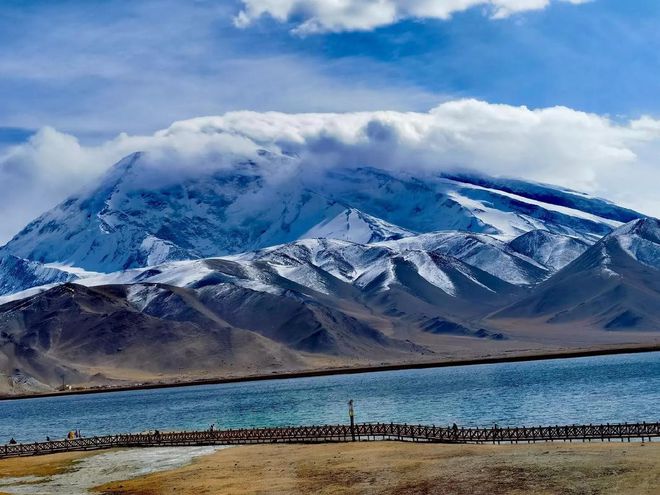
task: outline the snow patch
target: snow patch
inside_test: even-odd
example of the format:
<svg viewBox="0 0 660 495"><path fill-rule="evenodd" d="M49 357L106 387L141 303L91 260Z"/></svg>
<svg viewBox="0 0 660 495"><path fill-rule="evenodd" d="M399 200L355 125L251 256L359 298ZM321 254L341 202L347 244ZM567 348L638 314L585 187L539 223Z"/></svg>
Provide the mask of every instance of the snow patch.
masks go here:
<svg viewBox="0 0 660 495"><path fill-rule="evenodd" d="M301 236L301 239L308 238L327 238L345 240L363 244L415 235L415 233L366 214L353 208L350 208L343 211L336 216L328 219L318 224Z"/></svg>
<svg viewBox="0 0 660 495"><path fill-rule="evenodd" d="M418 274L428 282L442 290L449 295L456 296L456 289L450 278L434 261L427 252L417 251L409 251L404 254L404 259L414 264L417 270Z"/></svg>

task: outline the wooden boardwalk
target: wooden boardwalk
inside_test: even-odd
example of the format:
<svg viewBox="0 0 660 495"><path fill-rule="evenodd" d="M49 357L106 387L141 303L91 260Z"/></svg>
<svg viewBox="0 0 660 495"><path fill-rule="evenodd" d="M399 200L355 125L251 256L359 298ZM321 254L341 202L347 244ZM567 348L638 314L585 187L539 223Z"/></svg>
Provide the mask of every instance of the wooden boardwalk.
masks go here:
<svg viewBox="0 0 660 495"><path fill-rule="evenodd" d="M455 428L387 423L367 423L353 425L335 425L195 431L113 435L0 446L0 458L40 455L61 452L96 450L115 448L232 445L271 443L318 443L385 440L444 443L507 443L561 441L602 441L638 439L642 440L660 437L660 423L549 426L510 428Z"/></svg>

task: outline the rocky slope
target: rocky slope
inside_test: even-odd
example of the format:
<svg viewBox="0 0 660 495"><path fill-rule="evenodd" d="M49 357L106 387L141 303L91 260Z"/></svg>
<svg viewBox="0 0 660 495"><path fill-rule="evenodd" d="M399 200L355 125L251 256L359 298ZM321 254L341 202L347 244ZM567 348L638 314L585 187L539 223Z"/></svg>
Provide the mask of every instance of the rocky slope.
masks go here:
<svg viewBox="0 0 660 495"><path fill-rule="evenodd" d="M65 383L90 385L304 369L351 364L393 363L536 350L660 341L660 230L657 221L586 195L545 185L469 175L410 175L369 168L326 170L321 176L272 176L273 167L288 167L297 157L264 152L252 161L235 157L229 166L205 168L181 177L155 175L153 164L138 152L119 162L97 183L36 219L0 250L0 386L0 392L53 389Z"/></svg>
<svg viewBox="0 0 660 495"><path fill-rule="evenodd" d="M552 277L540 285L527 297L494 314L493 319L519 319L538 320L548 324L570 324L576 327L592 327L612 331L633 331L637 330L656 332L660 330L660 221L649 218L629 223L609 234Z"/></svg>

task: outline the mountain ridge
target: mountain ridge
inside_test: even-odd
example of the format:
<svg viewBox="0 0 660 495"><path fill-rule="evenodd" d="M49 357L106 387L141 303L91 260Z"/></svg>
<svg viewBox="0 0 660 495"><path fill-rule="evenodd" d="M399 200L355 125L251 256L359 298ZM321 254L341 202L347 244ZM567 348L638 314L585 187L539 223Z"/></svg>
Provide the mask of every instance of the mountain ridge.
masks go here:
<svg viewBox="0 0 660 495"><path fill-rule="evenodd" d="M660 342L660 223L600 199L547 185L476 176L418 175L367 167L326 170L316 176L272 176L272 170L293 164L299 158L265 151L253 158L235 157L221 167L209 166L181 178L176 171L160 176L147 154L135 153L118 162L101 180L33 221L0 250L0 370L10 381L0 380L0 392L10 383L45 391L63 383L102 384L238 373L314 369L333 366L410 362L450 356L476 356L636 342ZM621 223L635 214L641 218Z"/></svg>
<svg viewBox="0 0 660 495"><path fill-rule="evenodd" d="M513 197L507 191L490 189L438 176L417 176L367 167L326 171L317 177L296 176L289 179L272 179L271 170L296 158L264 152L255 159L235 159L228 167L192 172L184 178L158 178L149 154L135 153L120 161L93 186L61 203L32 222L1 248L0 252L43 263L61 263L92 271L109 272L172 261L234 254L293 241L303 237L331 235L364 242L417 233L456 230L488 234L504 239L511 239L531 230L544 229L554 233L575 237L591 243L621 224L616 221L564 206ZM345 209L375 234L374 238L353 238L346 228L323 230L341 217Z"/></svg>
<svg viewBox="0 0 660 495"><path fill-rule="evenodd" d="M628 223L602 239L549 279L539 285L531 295L496 313L493 318L509 318L513 317L540 318L549 324L568 323L592 326L607 330L642 329L646 331L658 331L660 327L660 313L657 309L660 305L660 220L646 218ZM623 247L641 244L643 248L639 252Z"/></svg>

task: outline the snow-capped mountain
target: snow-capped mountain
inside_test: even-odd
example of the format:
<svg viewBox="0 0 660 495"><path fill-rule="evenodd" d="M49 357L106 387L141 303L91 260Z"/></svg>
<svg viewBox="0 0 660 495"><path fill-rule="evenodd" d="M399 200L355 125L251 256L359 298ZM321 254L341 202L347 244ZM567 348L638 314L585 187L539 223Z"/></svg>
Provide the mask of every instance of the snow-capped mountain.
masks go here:
<svg viewBox="0 0 660 495"><path fill-rule="evenodd" d="M579 239L564 235L553 233L543 230L533 230L516 238L508 243L509 248L525 256L534 260L545 267L553 271L559 270L576 258L589 248L589 244Z"/></svg>
<svg viewBox="0 0 660 495"><path fill-rule="evenodd" d="M347 208L335 217L326 219L302 235L300 239L315 238L325 238L345 240L363 244L381 241L392 240L415 235L415 233L384 221L353 208Z"/></svg>
<svg viewBox="0 0 660 495"><path fill-rule="evenodd" d="M368 244L332 239L306 239L233 256L173 262L107 274L79 273L76 282L51 286L0 306L1 353L6 364L45 390L65 379L76 383L109 382L120 376L164 376L184 372L196 376L212 369L245 371L258 360L259 370L302 369L329 362L394 362L434 358L449 349L482 350L527 348L531 345L579 345L585 339L578 330L557 337L538 328L567 325L602 331L589 336L589 342L625 342L633 332L645 331L651 341L660 319L657 309L660 298L660 268L655 266L660 250L660 223L648 218L627 224L598 242L553 276L542 264L511 251L508 245L486 235L461 233L426 234ZM446 252L469 258L490 268L500 263L518 269L534 267L549 278L531 288L526 278L512 284ZM100 375L94 371L100 367L110 374Z"/></svg>
<svg viewBox="0 0 660 495"><path fill-rule="evenodd" d="M625 253L635 260L649 267L660 270L660 221L652 218L647 218L642 220L629 223L618 229L608 236L602 241L604 245L610 245L615 242L618 244Z"/></svg>
<svg viewBox="0 0 660 495"><path fill-rule="evenodd" d="M605 237L549 279L541 284L527 297L496 313L494 319L535 319L551 325L570 324L609 330L646 331L657 331L660 327L660 239L660 221L648 217L628 223Z"/></svg>
<svg viewBox="0 0 660 495"><path fill-rule="evenodd" d="M525 194L517 189L515 194L507 190L479 185L457 178L431 175L418 176L369 168L330 171L323 179L323 187L329 197L342 201L371 215L407 229L420 233L453 230L487 233L507 240L534 229L543 229L593 241L622 224L621 218L628 218L632 212L607 203L612 211L601 217L588 209L578 209L564 200L558 192L558 196L553 195L549 186L530 184L530 192ZM599 205L603 200L593 199Z"/></svg>
<svg viewBox="0 0 660 495"><path fill-rule="evenodd" d="M508 283L458 259L435 252L419 249L398 250L379 244L360 244L343 241L324 239L307 239L284 245L231 257L234 262L251 262L253 274L257 264L262 267L266 265L281 277L321 293L329 294L342 283L350 284L358 290L373 293L391 290L393 286L405 287L411 277L402 275L406 269L448 296L469 300L485 292L492 295L512 289Z"/></svg>
<svg viewBox="0 0 660 495"><path fill-rule="evenodd" d="M660 223L594 197L546 185L468 175L414 175L371 168L333 169L317 174L279 175L272 170L287 169L297 157L264 151L251 160L236 156L220 167L197 167L194 173L162 174L144 154L136 153L119 162L97 183L37 218L0 250L0 371L40 390L59 385L62 379L76 383L110 383L132 375L155 380L224 373L303 369L360 363L408 362L466 353L481 356L523 350L628 342L620 331L636 332L635 341L656 341L652 330L660 328Z"/></svg>
<svg viewBox="0 0 660 495"><path fill-rule="evenodd" d="M82 275L75 283L57 285L0 306L0 326L4 331L0 354L11 369L18 369L41 385L59 382L63 376L72 381L89 381L88 370L99 367L138 371L142 376L184 370L191 372L212 369L214 360L222 360L222 369L246 368L245 360L259 360L260 369L299 368L334 359L379 362L386 360L415 360L434 355L433 347L412 338L413 334L457 337L473 340L504 340L504 335L470 322L475 316L512 298L517 288L455 258L412 248L401 253L386 247L328 239L307 239L232 257L181 261L107 274ZM158 352L164 359L147 359L148 352Z"/></svg>
<svg viewBox="0 0 660 495"><path fill-rule="evenodd" d="M497 183L477 184L440 176L414 176L369 168L332 170L318 176L272 177L271 170L285 167L294 157L264 152L256 160L234 159L230 167L195 172L182 177L159 177L144 154L136 153L119 162L95 185L60 204L31 223L10 241L0 252L43 263L61 263L93 271L108 272L170 261L233 254L289 242L308 237L331 237L364 243L405 237L413 234L452 230L489 234L503 240L511 239L531 230L541 229L593 242L620 225L622 220L633 213L598 200L576 195L573 204L565 200L570 193L532 184L526 193L521 186L496 189Z"/></svg>
<svg viewBox="0 0 660 495"><path fill-rule="evenodd" d="M609 201L576 191L551 185L531 182L518 179L497 178L476 174L463 173L459 174L443 173L444 177L460 182L470 184L491 190L499 191L532 200L564 207L584 212L598 217L612 220L622 223L626 223L639 218L639 213L629 209L623 208Z"/></svg>
<svg viewBox="0 0 660 495"><path fill-rule="evenodd" d="M383 245L396 250L408 250L413 249L429 251L454 257L482 270L509 283L517 285L531 285L545 279L550 273L549 268L533 259L510 248L506 243L486 234L476 234L464 232L447 231L427 234L379 243L376 245Z"/></svg>

